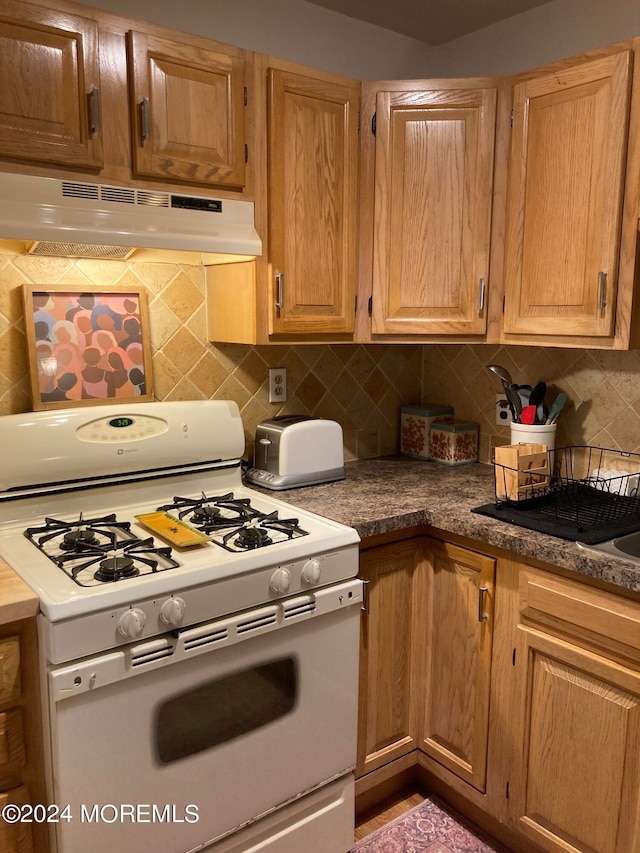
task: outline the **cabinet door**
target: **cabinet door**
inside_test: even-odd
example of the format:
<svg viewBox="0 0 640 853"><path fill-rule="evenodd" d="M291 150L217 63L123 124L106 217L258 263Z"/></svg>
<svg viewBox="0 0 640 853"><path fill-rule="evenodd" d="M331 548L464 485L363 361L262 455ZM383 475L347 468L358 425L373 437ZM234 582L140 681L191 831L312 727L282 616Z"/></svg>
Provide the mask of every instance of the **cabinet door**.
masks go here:
<svg viewBox="0 0 640 853"><path fill-rule="evenodd" d="M554 853L636 853L640 848L640 816L638 811L640 778L640 674L569 643L521 625L516 655L517 689L520 732L514 753L516 777L510 781L510 798L517 830L544 850Z"/></svg>
<svg viewBox="0 0 640 853"><path fill-rule="evenodd" d="M359 87L354 83L353 87L272 68L268 70L269 84L268 117L268 188L269 256L273 290L270 334L331 334L352 333L355 321L358 153L358 121Z"/></svg>
<svg viewBox="0 0 640 853"><path fill-rule="evenodd" d="M420 747L426 754L480 791L485 792L486 777L495 572L495 559L450 544L427 541L420 611L421 633L425 639L421 685L423 701Z"/></svg>
<svg viewBox="0 0 640 853"><path fill-rule="evenodd" d="M0 0L0 149L0 156L16 159L81 167L98 167L102 165L102 139L100 131L98 30L96 22L87 18L10 0Z"/></svg>
<svg viewBox="0 0 640 853"><path fill-rule="evenodd" d="M615 313L621 215L630 97L630 52L626 51L533 79L514 87L513 131L510 164L505 271L505 334L610 336L613 332Z"/></svg>
<svg viewBox="0 0 640 853"><path fill-rule="evenodd" d="M455 89L423 92L379 91L376 101L375 206L372 319L373 334L483 335L486 330L486 311L484 291L488 278L493 177L493 160L497 93L495 89Z"/></svg>
<svg viewBox="0 0 640 853"><path fill-rule="evenodd" d="M130 79L134 169L136 174L216 186L242 188L245 182L245 139L244 114L245 92L243 51L230 47L225 52L156 37L131 30L128 34L129 75Z"/></svg>
<svg viewBox="0 0 640 853"><path fill-rule="evenodd" d="M416 540L408 540L361 552L360 575L367 583L367 607L361 622L361 637L357 776L361 776L415 749L416 713L412 670L413 648L416 642L412 580L421 560L421 543Z"/></svg>

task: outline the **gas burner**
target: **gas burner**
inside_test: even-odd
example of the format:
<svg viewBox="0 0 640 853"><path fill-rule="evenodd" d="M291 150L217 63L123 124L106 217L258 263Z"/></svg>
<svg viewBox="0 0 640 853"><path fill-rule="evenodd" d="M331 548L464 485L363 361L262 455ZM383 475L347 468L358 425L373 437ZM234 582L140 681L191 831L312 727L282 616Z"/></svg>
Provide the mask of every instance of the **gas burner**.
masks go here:
<svg viewBox="0 0 640 853"><path fill-rule="evenodd" d="M76 551L87 545L96 545L99 541L94 531L86 528L80 528L66 533L65 533L59 547L64 550L72 550Z"/></svg>
<svg viewBox="0 0 640 853"><path fill-rule="evenodd" d="M245 526L237 533L237 537L235 543L239 548L250 549L259 548L273 543L266 530L260 527Z"/></svg>
<svg viewBox="0 0 640 853"><path fill-rule="evenodd" d="M196 507L190 520L194 523L210 523L220 516L221 511L220 508L207 504Z"/></svg>
<svg viewBox="0 0 640 853"><path fill-rule="evenodd" d="M243 551L267 546L307 535L307 532L298 526L298 519L278 519L278 512L275 511L268 515L262 514L256 515L248 522L239 524L227 519L224 526L231 529L226 532L220 531L218 536L213 535L213 541L230 551ZM224 527L221 523L218 528Z"/></svg>
<svg viewBox="0 0 640 853"><path fill-rule="evenodd" d="M94 573L94 578L101 582L109 582L138 575L139 571L136 567L134 561L129 557L119 557L109 557L101 561L99 569Z"/></svg>

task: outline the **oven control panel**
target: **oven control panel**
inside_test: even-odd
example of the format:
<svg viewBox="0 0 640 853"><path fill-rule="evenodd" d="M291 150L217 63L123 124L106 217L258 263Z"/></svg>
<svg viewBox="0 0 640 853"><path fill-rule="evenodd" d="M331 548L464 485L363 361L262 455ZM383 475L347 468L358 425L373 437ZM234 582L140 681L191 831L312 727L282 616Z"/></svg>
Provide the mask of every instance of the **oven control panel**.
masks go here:
<svg viewBox="0 0 640 853"><path fill-rule="evenodd" d="M286 596L305 595L312 597L316 590L357 576L359 563L358 545L354 544L336 550L266 567L244 577L232 576L180 589L175 589L175 580L171 582L175 590L149 598L134 599L129 605L85 615L81 620L68 620L52 623L41 617L41 628L48 660L55 664L124 645L142 639L148 639L245 609L276 604Z"/></svg>
<svg viewBox="0 0 640 853"><path fill-rule="evenodd" d="M105 417L88 422L77 428L76 435L80 441L96 443L106 443L113 442L120 443L147 439L168 432L168 425L166 420L146 415L119 415L114 417Z"/></svg>

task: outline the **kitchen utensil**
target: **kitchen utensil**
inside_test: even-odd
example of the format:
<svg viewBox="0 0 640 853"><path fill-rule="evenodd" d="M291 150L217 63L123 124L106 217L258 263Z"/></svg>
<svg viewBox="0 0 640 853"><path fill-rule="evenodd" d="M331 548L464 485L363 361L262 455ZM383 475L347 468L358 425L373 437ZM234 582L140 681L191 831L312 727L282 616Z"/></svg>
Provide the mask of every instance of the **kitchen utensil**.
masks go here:
<svg viewBox="0 0 640 853"><path fill-rule="evenodd" d="M539 381L534 387L531 392L529 399L529 404L533 406L537 407L543 402L546 392L546 383L543 381Z"/></svg>
<svg viewBox="0 0 640 853"><path fill-rule="evenodd" d="M529 404L529 400L531 391L532 390L531 385L514 385L513 387L517 392L520 398L521 404L523 408Z"/></svg>
<svg viewBox="0 0 640 853"><path fill-rule="evenodd" d="M557 395L549 411L548 416L545 422L547 424L555 423L561 411L568 399L568 394L562 392Z"/></svg>
<svg viewBox="0 0 640 853"><path fill-rule="evenodd" d="M520 417L522 410L522 402L517 390L510 385L508 386L505 385L505 391L511 412L513 421L520 422Z"/></svg>
<svg viewBox="0 0 640 853"><path fill-rule="evenodd" d="M505 388L505 393L507 387L511 387L513 384L512 378L509 372L504 368L498 365L492 365L487 365L487 369L491 371L500 378Z"/></svg>
<svg viewBox="0 0 640 853"><path fill-rule="evenodd" d="M531 425L535 423L537 411L537 406L531 404L523 407L520 418L522 424Z"/></svg>

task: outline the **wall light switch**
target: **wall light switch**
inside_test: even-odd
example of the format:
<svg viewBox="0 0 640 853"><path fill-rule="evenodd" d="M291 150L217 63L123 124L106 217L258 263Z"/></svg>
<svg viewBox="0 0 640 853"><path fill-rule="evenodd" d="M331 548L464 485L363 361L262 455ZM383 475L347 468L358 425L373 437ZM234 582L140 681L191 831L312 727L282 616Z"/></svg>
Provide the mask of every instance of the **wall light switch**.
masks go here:
<svg viewBox="0 0 640 853"><path fill-rule="evenodd" d="M269 403L282 403L286 402L287 398L286 368L269 368Z"/></svg>

